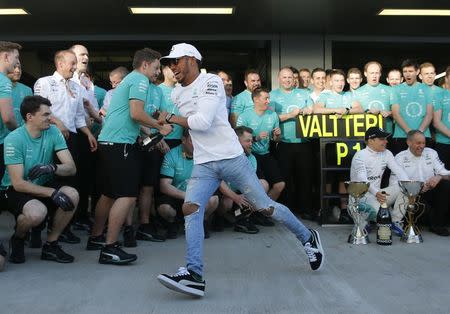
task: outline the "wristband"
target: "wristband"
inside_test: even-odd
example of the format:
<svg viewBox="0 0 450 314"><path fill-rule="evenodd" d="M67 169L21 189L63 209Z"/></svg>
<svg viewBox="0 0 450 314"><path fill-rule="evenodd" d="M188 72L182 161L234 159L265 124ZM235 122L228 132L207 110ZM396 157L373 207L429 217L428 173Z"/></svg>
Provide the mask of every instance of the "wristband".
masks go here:
<svg viewBox="0 0 450 314"><path fill-rule="evenodd" d="M175 114L171 113L170 114L166 116L165 121L169 124L170 124L170 120L174 115Z"/></svg>

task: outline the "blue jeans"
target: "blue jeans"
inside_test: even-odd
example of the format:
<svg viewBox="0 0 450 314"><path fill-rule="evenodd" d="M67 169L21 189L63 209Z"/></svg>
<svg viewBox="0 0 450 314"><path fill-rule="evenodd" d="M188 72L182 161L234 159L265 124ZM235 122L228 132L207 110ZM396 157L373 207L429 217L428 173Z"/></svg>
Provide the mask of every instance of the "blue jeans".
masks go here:
<svg viewBox="0 0 450 314"><path fill-rule="evenodd" d="M203 224L205 207L209 199L219 186L221 181L229 182L239 189L254 206L258 210L263 210L272 207L273 211L272 218L282 223L304 244L310 240L311 234L309 230L297 219L287 207L270 199L263 189L250 163L245 155L242 155L231 159L226 159L194 165L193 171L186 190L185 203L191 203L199 206L197 211L189 215L185 216L185 229L187 246L186 251L187 268L202 276L203 269L203 247L204 233Z"/></svg>

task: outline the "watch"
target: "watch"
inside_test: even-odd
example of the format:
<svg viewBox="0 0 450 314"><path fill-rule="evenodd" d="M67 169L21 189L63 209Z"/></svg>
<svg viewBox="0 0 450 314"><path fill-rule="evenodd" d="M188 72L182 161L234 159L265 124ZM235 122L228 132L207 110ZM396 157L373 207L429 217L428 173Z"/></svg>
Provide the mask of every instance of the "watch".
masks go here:
<svg viewBox="0 0 450 314"><path fill-rule="evenodd" d="M174 115L175 114L171 113L170 114L166 116L165 121L170 124L170 120Z"/></svg>

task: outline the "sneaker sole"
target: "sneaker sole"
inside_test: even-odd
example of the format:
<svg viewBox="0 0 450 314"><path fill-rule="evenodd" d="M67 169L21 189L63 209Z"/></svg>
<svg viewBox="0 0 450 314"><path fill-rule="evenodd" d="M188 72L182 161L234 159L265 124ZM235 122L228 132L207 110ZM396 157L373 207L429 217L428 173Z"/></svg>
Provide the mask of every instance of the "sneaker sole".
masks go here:
<svg viewBox="0 0 450 314"><path fill-rule="evenodd" d="M159 242L163 242L166 240L162 239L158 239L153 237L146 234L141 234L137 233L136 235L136 239L142 241Z"/></svg>
<svg viewBox="0 0 450 314"><path fill-rule="evenodd" d="M197 297L203 297L205 294L205 292L200 290L194 289L180 284L163 275L159 275L157 278L160 283L167 288L174 291L192 296Z"/></svg>
<svg viewBox="0 0 450 314"><path fill-rule="evenodd" d="M41 260L56 261L54 262L63 263L73 263L74 261L74 259L70 260L63 260L53 257L53 256L41 255Z"/></svg>
<svg viewBox="0 0 450 314"><path fill-rule="evenodd" d="M239 226L237 227L235 227L234 230L235 232L239 232L249 234L255 234L259 233L259 229L258 231L251 231L243 227Z"/></svg>
<svg viewBox="0 0 450 314"><path fill-rule="evenodd" d="M123 260L117 261L109 260L105 260L99 259L99 263L102 264L120 265L125 265L133 262L137 260L137 256L136 258L134 258Z"/></svg>
<svg viewBox="0 0 450 314"><path fill-rule="evenodd" d="M310 229L311 233L312 233L316 240L317 246L322 255L322 260L320 266L315 270L313 271L319 271L322 267L325 261L325 256L324 251L322 246L320 237L319 232L313 229Z"/></svg>

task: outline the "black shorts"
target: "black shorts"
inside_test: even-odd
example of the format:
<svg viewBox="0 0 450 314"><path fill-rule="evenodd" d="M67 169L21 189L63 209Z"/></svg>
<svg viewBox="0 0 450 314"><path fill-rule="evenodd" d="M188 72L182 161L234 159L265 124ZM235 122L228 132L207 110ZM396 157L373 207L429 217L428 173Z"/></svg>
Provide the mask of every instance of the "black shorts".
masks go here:
<svg viewBox="0 0 450 314"><path fill-rule="evenodd" d="M159 185L160 170L161 166L164 156L159 150L155 149L149 152L147 151L141 151L142 165L142 169L140 183L141 186L152 186L154 187Z"/></svg>
<svg viewBox="0 0 450 314"><path fill-rule="evenodd" d="M161 193L156 200L157 206L158 207L161 205L168 205L173 208L176 212L176 218L179 222L180 221L182 220L184 216L182 210L182 206L184 202L184 200L178 199ZM159 213L158 214L160 217Z"/></svg>
<svg viewBox="0 0 450 314"><path fill-rule="evenodd" d="M41 202L46 206L47 210L49 216L53 216L56 210L57 210L57 206L53 202L50 197L38 197L27 193L17 192L11 185L5 192L4 190L7 206L9 211L14 215L16 219L23 212L23 208L28 201L33 200L37 200ZM56 181L53 181L45 186L50 187L57 189L61 187Z"/></svg>
<svg viewBox="0 0 450 314"><path fill-rule="evenodd" d="M142 157L141 152L136 144L127 144L104 142L99 142L98 168L99 184L99 189L100 193L110 198L116 199L122 197L137 197L139 192L139 188L141 173L141 165Z"/></svg>
<svg viewBox="0 0 450 314"><path fill-rule="evenodd" d="M269 153L269 154L260 155L258 154L254 154L254 155L257 160L257 168L260 169L264 176L264 177L268 182L271 186L277 183L285 181L282 175L277 162L273 156Z"/></svg>

